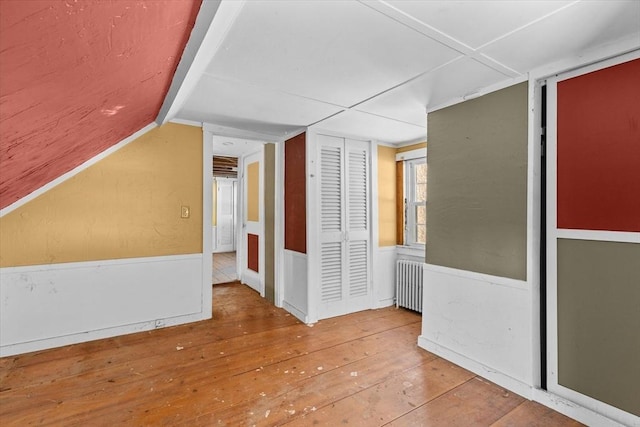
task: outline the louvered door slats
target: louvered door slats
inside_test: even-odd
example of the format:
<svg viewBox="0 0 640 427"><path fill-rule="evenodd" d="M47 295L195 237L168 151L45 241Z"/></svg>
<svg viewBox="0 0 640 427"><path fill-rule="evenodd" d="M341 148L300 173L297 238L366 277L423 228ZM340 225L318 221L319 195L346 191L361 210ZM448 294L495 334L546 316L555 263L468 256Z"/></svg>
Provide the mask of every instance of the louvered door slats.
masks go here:
<svg viewBox="0 0 640 427"><path fill-rule="evenodd" d="M319 199L320 259L319 279L320 295L319 317L323 318L369 308L370 273L369 218L369 143L323 135L319 135L318 142Z"/></svg>

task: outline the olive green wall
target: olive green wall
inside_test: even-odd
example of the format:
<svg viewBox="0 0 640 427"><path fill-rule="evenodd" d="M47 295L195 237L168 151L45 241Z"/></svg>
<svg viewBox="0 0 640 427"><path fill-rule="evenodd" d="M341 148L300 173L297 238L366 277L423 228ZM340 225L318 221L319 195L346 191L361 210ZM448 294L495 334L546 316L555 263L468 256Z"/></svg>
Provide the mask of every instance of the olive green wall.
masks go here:
<svg viewBox="0 0 640 427"><path fill-rule="evenodd" d="M640 355L640 244L612 242L558 239L558 380L559 384L634 414L640 416L640 400L638 390L640 382L640 366L638 362Z"/></svg>
<svg viewBox="0 0 640 427"><path fill-rule="evenodd" d="M428 114L428 136L429 142L427 224L428 236L426 261L432 264L526 281L527 217L527 106L528 86L525 82Z"/></svg>
<svg viewBox="0 0 640 427"><path fill-rule="evenodd" d="M265 222L264 226L265 232L264 238L265 240L265 298L271 302L275 302L275 166L276 148L275 144L265 144L264 151L264 188Z"/></svg>

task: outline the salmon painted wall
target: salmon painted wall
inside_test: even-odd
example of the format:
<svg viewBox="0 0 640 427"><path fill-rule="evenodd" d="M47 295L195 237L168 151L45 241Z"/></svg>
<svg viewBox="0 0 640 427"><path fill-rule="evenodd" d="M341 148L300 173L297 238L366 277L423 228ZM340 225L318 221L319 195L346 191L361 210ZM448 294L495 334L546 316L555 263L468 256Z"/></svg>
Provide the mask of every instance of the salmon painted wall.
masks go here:
<svg viewBox="0 0 640 427"><path fill-rule="evenodd" d="M169 123L147 133L66 181L0 218L0 267L6 267L197 253L202 253L202 184L203 141L201 128ZM181 219L181 206L190 206L191 216L187 219Z"/></svg>
<svg viewBox="0 0 640 427"><path fill-rule="evenodd" d="M202 0L162 1L26 0L1 0L0 5L0 209L7 206L48 183L154 121L162 103L195 21Z"/></svg>

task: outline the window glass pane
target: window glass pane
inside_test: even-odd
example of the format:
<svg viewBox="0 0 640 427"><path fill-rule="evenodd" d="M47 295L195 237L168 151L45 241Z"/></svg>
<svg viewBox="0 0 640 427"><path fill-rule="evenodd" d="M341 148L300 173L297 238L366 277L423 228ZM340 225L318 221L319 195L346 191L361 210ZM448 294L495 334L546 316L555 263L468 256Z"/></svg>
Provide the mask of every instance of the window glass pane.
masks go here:
<svg viewBox="0 0 640 427"><path fill-rule="evenodd" d="M427 165L426 163L423 163L415 165L416 175L416 183L426 183L427 181Z"/></svg>
<svg viewBox="0 0 640 427"><path fill-rule="evenodd" d="M421 225L427 224L426 223L426 206L417 206L416 209L416 224Z"/></svg>
<svg viewBox="0 0 640 427"><path fill-rule="evenodd" d="M426 244L426 226L424 225L418 225L417 224L416 229L417 234L416 243Z"/></svg>
<svg viewBox="0 0 640 427"><path fill-rule="evenodd" d="M416 184L415 187L415 201L418 202L426 202L427 198L427 184L425 183L423 184Z"/></svg>

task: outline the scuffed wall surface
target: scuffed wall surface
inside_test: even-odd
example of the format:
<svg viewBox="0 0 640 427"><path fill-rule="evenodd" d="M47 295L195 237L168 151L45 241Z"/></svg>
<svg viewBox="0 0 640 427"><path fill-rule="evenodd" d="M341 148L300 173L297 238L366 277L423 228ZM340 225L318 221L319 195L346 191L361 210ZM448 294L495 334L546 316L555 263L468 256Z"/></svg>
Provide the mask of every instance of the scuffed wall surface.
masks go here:
<svg viewBox="0 0 640 427"><path fill-rule="evenodd" d="M6 215L0 218L0 267L6 267L197 253L202 253L202 128L169 123L151 131L75 176ZM182 205L190 207L191 215L187 220L180 217Z"/></svg>
<svg viewBox="0 0 640 427"><path fill-rule="evenodd" d="M65 173L154 121L165 96L199 10L200 0L165 1L19 0L2 0L0 4L0 209L7 206Z"/></svg>
<svg viewBox="0 0 640 427"><path fill-rule="evenodd" d="M526 280L527 234L527 99L528 83L522 83L428 114L429 141L428 166L427 241L426 263L521 280Z"/></svg>

